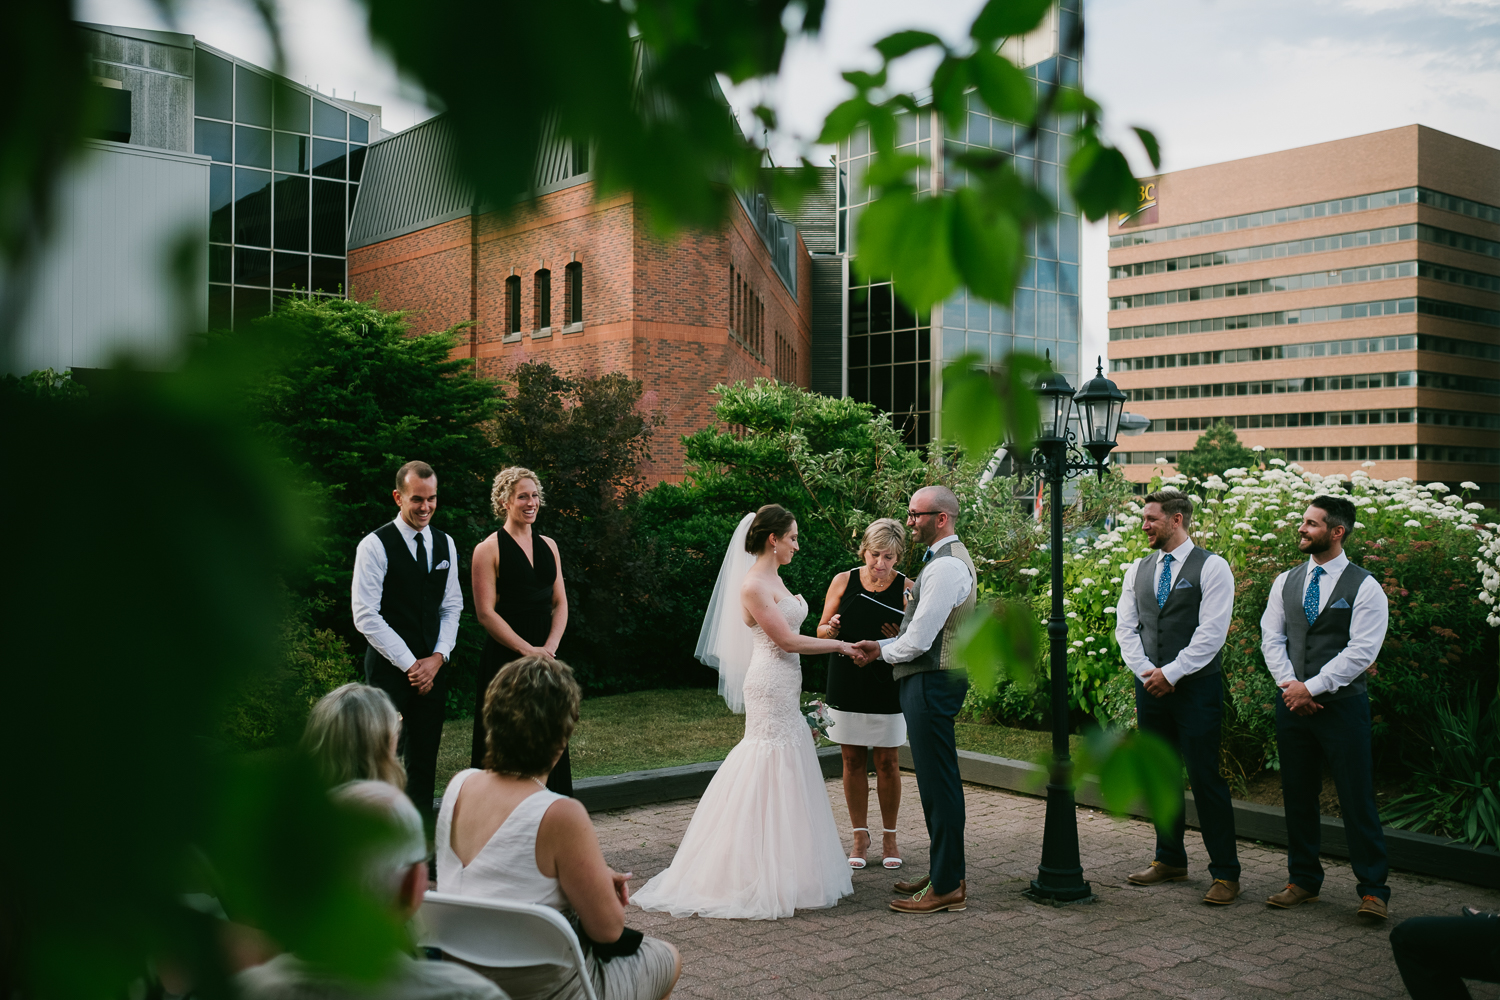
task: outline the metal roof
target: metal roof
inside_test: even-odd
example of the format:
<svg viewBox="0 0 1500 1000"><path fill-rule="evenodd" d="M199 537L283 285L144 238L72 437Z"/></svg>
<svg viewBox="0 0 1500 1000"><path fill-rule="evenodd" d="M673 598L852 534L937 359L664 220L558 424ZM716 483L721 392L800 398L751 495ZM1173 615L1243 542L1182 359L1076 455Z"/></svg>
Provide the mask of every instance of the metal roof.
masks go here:
<svg viewBox="0 0 1500 1000"><path fill-rule="evenodd" d="M350 227L347 247L352 250L423 229L470 214L475 202L474 189L462 177L457 167L453 136L444 116L439 116L373 144L367 150L361 185Z"/></svg>

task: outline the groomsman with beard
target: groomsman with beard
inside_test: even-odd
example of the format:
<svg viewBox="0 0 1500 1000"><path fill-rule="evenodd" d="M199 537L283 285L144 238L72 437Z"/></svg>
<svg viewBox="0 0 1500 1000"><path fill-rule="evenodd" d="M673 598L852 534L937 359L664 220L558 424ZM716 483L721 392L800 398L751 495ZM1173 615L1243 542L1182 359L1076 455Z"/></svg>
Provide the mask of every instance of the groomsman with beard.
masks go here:
<svg viewBox="0 0 1500 1000"><path fill-rule="evenodd" d="M1364 674L1378 658L1388 625L1388 597L1372 574L1349 561L1342 548L1355 528L1356 508L1347 497L1317 496L1306 510L1299 529L1299 548L1309 560L1275 578L1261 622L1263 659L1283 694L1276 705L1276 730L1289 847L1287 887L1266 900L1271 907L1288 908L1318 899L1323 877L1319 856L1321 824L1319 801L1325 763L1334 777L1360 903L1356 916L1374 924L1388 917L1388 861L1373 788L1370 709Z"/></svg>
<svg viewBox="0 0 1500 1000"><path fill-rule="evenodd" d="M393 497L400 514L361 540L357 549L352 585L352 607L355 626L370 644L365 657L366 682L387 692L403 719L398 743L407 771L407 793L424 816L432 817L436 762L442 731L448 686L444 668L455 645L462 604L455 549L449 536L429 525L437 505L437 477L426 462L412 461L398 469Z"/></svg>
<svg viewBox="0 0 1500 1000"><path fill-rule="evenodd" d="M1173 488L1147 494L1142 512L1142 528L1153 551L1126 570L1117 607L1116 637L1127 666L1136 677L1135 694L1139 728L1161 737L1180 751L1195 798L1212 881L1202 902L1227 906L1240 895L1240 874L1230 789L1220 770L1220 746L1223 706L1222 651L1232 614L1235 582L1226 560L1192 543L1186 530L1194 509L1190 498ZM1189 875L1185 845L1185 817L1181 809L1171 830L1158 826L1155 858L1148 869L1127 876L1129 883L1146 886L1186 880Z"/></svg>
<svg viewBox="0 0 1500 1000"><path fill-rule="evenodd" d="M896 891L910 897L890 902L892 911L907 913L929 913L966 909L966 887L964 851L965 806L956 750L954 720L963 703L968 686L966 674L956 661L951 647L959 629L976 607L976 574L972 560L954 530L960 510L956 496L944 486L930 486L917 491L911 498L907 519L914 540L928 546L897 637L856 643L860 665L878 658L893 664L930 840L930 874L920 880L895 882Z"/></svg>

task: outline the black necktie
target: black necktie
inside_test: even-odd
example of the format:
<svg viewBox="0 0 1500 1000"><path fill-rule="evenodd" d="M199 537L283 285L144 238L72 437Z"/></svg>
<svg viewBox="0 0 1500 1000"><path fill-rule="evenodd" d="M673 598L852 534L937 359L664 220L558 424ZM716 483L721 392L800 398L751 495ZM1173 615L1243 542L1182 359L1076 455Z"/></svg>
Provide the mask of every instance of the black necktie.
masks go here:
<svg viewBox="0 0 1500 1000"><path fill-rule="evenodd" d="M421 572L429 572L428 559L425 541L423 534L419 532L416 536L416 561Z"/></svg>

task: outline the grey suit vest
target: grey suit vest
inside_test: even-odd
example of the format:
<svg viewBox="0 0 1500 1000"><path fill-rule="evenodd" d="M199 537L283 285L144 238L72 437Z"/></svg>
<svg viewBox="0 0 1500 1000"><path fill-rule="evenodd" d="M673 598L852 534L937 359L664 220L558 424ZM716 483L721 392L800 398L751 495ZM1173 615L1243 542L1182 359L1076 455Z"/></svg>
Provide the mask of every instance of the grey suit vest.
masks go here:
<svg viewBox="0 0 1500 1000"><path fill-rule="evenodd" d="M1142 559L1137 568L1134 587L1138 618L1137 631L1148 659L1157 669L1172 662L1190 642L1199 623L1202 594L1201 572L1211 552L1195 545L1186 559L1164 604L1158 607L1156 593L1163 553L1158 551ZM1218 673L1222 666L1222 648L1209 663L1195 673L1204 675Z"/></svg>
<svg viewBox="0 0 1500 1000"><path fill-rule="evenodd" d="M898 681L905 677L921 672L952 669L958 666L952 656L952 644L961 625L975 610L977 603L977 574L966 547L956 539L934 553L928 565L939 559L950 558L960 560L970 573L971 585L968 595L962 603L953 609L932 646L909 662L894 664L892 669L893 677ZM901 624L901 633L905 633L920 604L925 569L917 578Z"/></svg>
<svg viewBox="0 0 1500 1000"><path fill-rule="evenodd" d="M1304 562L1289 572L1284 583L1283 598L1287 640L1286 649L1297 679L1304 682L1317 675L1325 665L1348 645L1353 606L1362 581L1372 574L1350 562L1343 571L1334 589L1314 623L1308 624L1303 604L1308 564ZM1316 701L1323 704L1364 693L1366 689L1366 676L1362 673L1347 685L1316 697Z"/></svg>

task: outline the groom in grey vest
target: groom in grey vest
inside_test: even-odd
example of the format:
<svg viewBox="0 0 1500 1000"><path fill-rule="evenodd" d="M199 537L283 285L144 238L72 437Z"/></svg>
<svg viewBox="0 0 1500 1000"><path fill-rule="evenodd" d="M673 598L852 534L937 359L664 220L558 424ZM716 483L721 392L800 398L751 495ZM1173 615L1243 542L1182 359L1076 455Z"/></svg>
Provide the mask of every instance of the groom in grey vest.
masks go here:
<svg viewBox="0 0 1500 1000"><path fill-rule="evenodd" d="M1317 496L1310 502L1299 528L1299 547L1310 559L1275 578L1261 623L1264 660L1283 694L1276 706L1276 729L1289 848L1287 888L1266 900L1272 907L1287 908L1318 899L1324 872L1319 862L1320 826L1319 796L1326 762L1336 784L1360 906L1356 915L1370 923L1384 921L1388 915L1387 856L1373 788L1371 749L1371 716L1364 674L1380 654L1388 623L1388 597L1371 573L1351 563L1342 550L1355 526L1356 508L1347 497Z"/></svg>
<svg viewBox="0 0 1500 1000"><path fill-rule="evenodd" d="M893 665L931 845L929 875L915 882L896 882L895 890L910 897L891 901L890 908L896 912L927 913L966 909L966 876L964 858L965 807L956 751L954 721L968 689L966 673L954 662L952 646L961 625L975 610L977 591L973 561L953 530L960 511L957 499L947 487L933 486L918 490L911 498L907 520L914 540L928 546L897 637L855 644L867 661L880 657Z"/></svg>
<svg viewBox="0 0 1500 1000"><path fill-rule="evenodd" d="M1226 906L1238 898L1240 873L1230 789L1220 770L1220 743L1223 708L1222 651L1232 616L1235 580L1226 560L1194 544L1187 533L1194 508L1190 497L1175 489L1164 489L1146 495L1142 511L1142 528L1153 551L1126 570L1118 603L1116 635L1125 663L1136 677L1135 694L1139 728L1162 737L1181 753L1195 798L1212 881L1202 901ZM1128 876L1129 883L1146 886L1188 879L1184 812L1180 809L1173 828L1158 827L1155 858L1148 869Z"/></svg>

